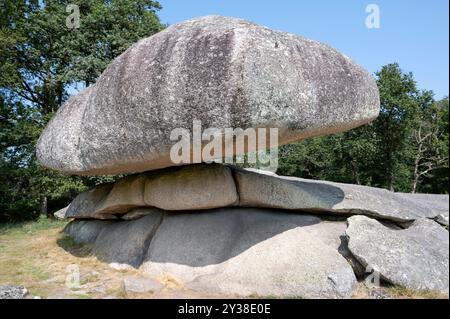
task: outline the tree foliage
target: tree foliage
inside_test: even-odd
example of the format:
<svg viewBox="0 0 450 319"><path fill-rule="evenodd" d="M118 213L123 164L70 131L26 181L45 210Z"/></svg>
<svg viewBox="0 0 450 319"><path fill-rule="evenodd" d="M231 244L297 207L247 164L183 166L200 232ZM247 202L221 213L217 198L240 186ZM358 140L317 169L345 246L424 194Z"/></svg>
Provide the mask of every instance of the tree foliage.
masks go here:
<svg viewBox="0 0 450 319"><path fill-rule="evenodd" d="M347 132L308 140L282 147L280 151L280 164L278 173L288 175L381 187L396 191L409 192L448 193L448 138L449 134L448 127L448 98L435 102L432 91L418 91L412 73L404 74L397 64L388 64L375 74L380 93L381 108L379 117L371 123Z"/></svg>
<svg viewBox="0 0 450 319"><path fill-rule="evenodd" d="M92 185L111 178L106 177L96 178L69 177L43 169L36 161L35 152L35 143L47 121L76 89L86 87L93 83L109 63L113 59L138 40L164 29L155 12L161 8L159 2L147 0L78 0L49 0L45 1L11 0L3 0L0 4L0 221L35 218L42 212L51 212L66 205L77 193ZM78 5L80 13L80 28L71 28L66 27L66 20L69 14L66 10L68 4Z"/></svg>

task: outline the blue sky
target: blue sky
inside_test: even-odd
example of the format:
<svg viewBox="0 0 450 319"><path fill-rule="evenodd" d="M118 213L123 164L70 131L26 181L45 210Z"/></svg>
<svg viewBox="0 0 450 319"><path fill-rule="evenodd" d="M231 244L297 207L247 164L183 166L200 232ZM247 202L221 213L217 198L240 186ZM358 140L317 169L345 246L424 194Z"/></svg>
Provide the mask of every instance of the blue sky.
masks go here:
<svg viewBox="0 0 450 319"><path fill-rule="evenodd" d="M352 58L372 73L380 69L382 65L397 61L403 70L413 73L420 89L434 90L437 100L448 95L449 81L449 7L448 0L323 0L281 0L277 1L255 0L158 0L164 8L158 13L163 22L173 24L194 17L216 14L243 18L271 28L297 34L329 44ZM365 24L366 17L370 14L365 11L367 5L373 3L380 7L380 29L368 29Z"/></svg>

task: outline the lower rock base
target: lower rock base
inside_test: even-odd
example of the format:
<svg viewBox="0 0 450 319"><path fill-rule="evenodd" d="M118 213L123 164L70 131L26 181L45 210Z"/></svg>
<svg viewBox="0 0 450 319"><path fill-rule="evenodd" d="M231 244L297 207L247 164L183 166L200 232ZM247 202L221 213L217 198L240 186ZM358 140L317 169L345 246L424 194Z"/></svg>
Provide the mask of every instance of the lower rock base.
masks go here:
<svg viewBox="0 0 450 319"><path fill-rule="evenodd" d="M64 231L78 243L93 244L93 252L99 259L117 266L128 265L139 269L146 274L154 278L169 276L190 290L231 295L248 296L267 296L313 298L350 298L357 284L356 278L351 266L339 251L345 255L348 251L341 245L346 227L346 222L329 222L313 216L288 213L275 210L235 208L226 208L205 212L174 213L156 212L132 221L72 221Z"/></svg>
<svg viewBox="0 0 450 319"><path fill-rule="evenodd" d="M308 298L350 298L355 291L357 284L356 274L363 275L368 270L378 270L381 279L389 283L416 290L432 290L448 295L449 269L449 239L447 230L431 219L419 219L406 229L385 222L381 223L368 217L356 216L330 221L314 216L271 209L247 208L224 208L209 211L176 213L152 209L139 211L140 218L128 221L75 220L66 227L65 232L78 243L91 244L93 255L117 268L128 267L138 268L145 275L154 279L166 278L189 290L204 293L243 296L266 296Z"/></svg>

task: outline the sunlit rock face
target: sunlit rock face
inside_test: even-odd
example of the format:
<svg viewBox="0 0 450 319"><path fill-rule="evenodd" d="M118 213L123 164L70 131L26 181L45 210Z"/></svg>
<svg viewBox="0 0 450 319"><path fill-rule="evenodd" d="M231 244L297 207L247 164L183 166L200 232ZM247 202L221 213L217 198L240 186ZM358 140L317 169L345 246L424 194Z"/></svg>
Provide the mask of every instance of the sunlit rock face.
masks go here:
<svg viewBox="0 0 450 319"><path fill-rule="evenodd" d="M204 128L279 128L279 145L302 139L348 130L373 120L379 114L379 95L375 81L370 74L346 56L324 44L295 35L272 30L243 20L218 16L208 16L176 24L153 36L139 41L112 62L94 85L74 96L62 106L43 132L37 147L38 158L45 167L71 174L91 175L141 172L175 165L170 157L170 150L174 143L169 134L176 128L192 128L193 120L200 120Z"/></svg>

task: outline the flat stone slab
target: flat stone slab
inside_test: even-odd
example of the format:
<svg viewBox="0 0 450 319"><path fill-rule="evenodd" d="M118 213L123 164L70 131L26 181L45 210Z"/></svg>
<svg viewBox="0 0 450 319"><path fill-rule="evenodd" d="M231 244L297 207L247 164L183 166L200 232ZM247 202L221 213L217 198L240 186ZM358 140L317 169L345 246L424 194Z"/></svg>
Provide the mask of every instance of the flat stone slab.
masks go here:
<svg viewBox="0 0 450 319"><path fill-rule="evenodd" d="M449 214L449 195L431 194L423 194L415 193L417 194L405 193L396 193L398 197L403 198L426 210L430 211L430 215L425 217L434 218L440 216L448 220Z"/></svg>
<svg viewBox="0 0 450 319"><path fill-rule="evenodd" d="M208 165L192 165L128 176L116 182L97 186L78 195L69 206L64 216L74 218L115 219L122 214L126 220L128 212L144 207L152 207L172 211L210 209L237 205L239 200L231 169L227 166L216 164Z"/></svg>
<svg viewBox="0 0 450 319"><path fill-rule="evenodd" d="M126 220L129 221L139 219L143 217L152 214L156 214L161 213L163 212L159 209L155 208L147 208L143 207L145 208L139 208L133 209L129 212L125 214L120 217L122 220Z"/></svg>
<svg viewBox="0 0 450 319"><path fill-rule="evenodd" d="M210 209L222 207L233 206L238 203L238 197L231 169L227 166L215 164L209 165L197 165L185 166L169 173L161 172L148 177L145 184L144 199L146 206L152 206L171 211L176 211L196 209Z"/></svg>
<svg viewBox="0 0 450 319"><path fill-rule="evenodd" d="M433 221L428 219L417 219L408 229L397 230L391 229L374 220L364 216L353 216L348 219L348 228L345 233L349 240L348 247L357 260L365 267L369 267L377 271L383 279L393 284L415 290L434 291L449 294L449 232Z"/></svg>
<svg viewBox="0 0 450 319"><path fill-rule="evenodd" d="M189 289L205 292L245 296L257 295L264 296L315 298L347 298L351 296L356 286L356 278L351 266L339 252L341 241L345 228L345 222L328 223L315 216L286 213L274 210L237 208L225 208L203 212L192 212L188 214L165 212L162 217L150 215L131 221L98 221L105 224L101 229L99 234L93 244L93 253L100 259L111 264L138 267L143 274L152 278L163 276L169 276ZM73 232L77 227L67 227L66 234L76 237ZM81 221L72 221L75 225Z"/></svg>
<svg viewBox="0 0 450 319"><path fill-rule="evenodd" d="M234 173L240 200L239 205L246 207L260 207L317 212L350 215L365 215L377 218L400 222L411 221L421 218L434 218L441 214L448 214L448 207L449 195L408 194L391 192L385 189L349 184L311 180L301 178L262 174L254 170L250 171L235 168Z"/></svg>
<svg viewBox="0 0 450 319"><path fill-rule="evenodd" d="M107 219L116 219L113 213L120 210L110 211L106 210L103 204L107 199L107 197L110 193L113 188L114 184L112 183L106 183L108 184L99 185L79 194L71 203L68 207L65 213L66 218L84 218ZM123 205L128 205L129 198L128 198ZM128 207L123 210L126 211L132 207Z"/></svg>
<svg viewBox="0 0 450 319"><path fill-rule="evenodd" d="M110 175L148 171L177 165L170 159L170 150L175 143L170 137L174 129L183 128L191 130L194 120L199 120L204 128L242 128L279 128L279 145L307 138L349 130L375 119L379 113L379 93L374 77L348 57L327 45L292 34L276 31L239 19L216 16L208 16L175 24L148 38L139 41L114 60L93 85L69 99L58 111L48 124L37 143L37 158L46 167L70 174L91 175ZM234 143L229 138L224 144ZM234 155L230 152L223 156Z"/></svg>
<svg viewBox="0 0 450 319"><path fill-rule="evenodd" d="M174 168L129 176L111 184L100 185L77 196L64 213L66 218L117 219L131 219L133 213L142 208L151 208L188 213L192 210L203 210L235 206L269 208L317 213L330 213L336 215L366 215L371 217L399 222L409 222L421 218L439 219L444 223L448 213L449 195L438 195L394 193L384 189L348 184L310 180L292 177L286 177L255 170L248 170L217 164L202 164Z"/></svg>

